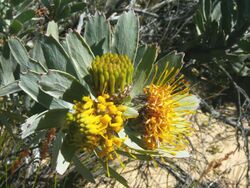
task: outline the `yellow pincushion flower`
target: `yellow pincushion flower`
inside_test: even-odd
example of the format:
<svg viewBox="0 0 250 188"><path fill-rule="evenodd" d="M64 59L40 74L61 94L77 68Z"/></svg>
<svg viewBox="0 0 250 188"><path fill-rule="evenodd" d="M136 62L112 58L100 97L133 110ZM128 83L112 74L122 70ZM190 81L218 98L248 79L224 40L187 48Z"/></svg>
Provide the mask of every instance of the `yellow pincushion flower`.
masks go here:
<svg viewBox="0 0 250 188"><path fill-rule="evenodd" d="M123 128L126 117L122 114L126 109L126 107L122 105L115 105L113 101L109 101L109 95L105 94L97 97L97 101L95 101L89 97L83 97L81 101L75 101L75 105L73 107L74 111L67 114L67 127L71 135L71 144L75 145L86 150L92 150L98 148L100 157L105 157L109 159L113 158L112 152L113 152L122 145L124 139L120 139L116 134Z"/></svg>
<svg viewBox="0 0 250 188"><path fill-rule="evenodd" d="M188 88L184 86L183 76L180 76L177 80L167 83L161 83L161 79L158 79L158 81L153 80L151 84L150 84L144 88L144 92L146 96L146 103L144 121L144 133L142 137L146 148L152 150L158 149L158 148L166 150L169 154L175 155L177 152L185 149L188 143L187 136L189 136L192 132L191 124L186 118L187 115L191 114L195 111L190 108L184 108L190 105L190 102L184 100L190 96ZM166 71L162 73L162 80L169 75Z"/></svg>

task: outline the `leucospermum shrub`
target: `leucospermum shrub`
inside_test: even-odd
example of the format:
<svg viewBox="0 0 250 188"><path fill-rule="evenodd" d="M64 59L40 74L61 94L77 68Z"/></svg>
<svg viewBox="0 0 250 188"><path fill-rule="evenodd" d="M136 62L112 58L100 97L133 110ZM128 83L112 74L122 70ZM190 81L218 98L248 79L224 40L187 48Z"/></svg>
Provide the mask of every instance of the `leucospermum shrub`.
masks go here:
<svg viewBox="0 0 250 188"><path fill-rule="evenodd" d="M90 181L94 181L91 171L81 162L77 156L93 156L109 171L111 169L110 175L116 178L122 183L120 175L111 168L106 168L114 160L118 158L120 162L124 159L123 155L136 159L140 154L140 159L144 156L151 159L155 157L173 157L185 152L188 145L187 138L192 132L191 124L187 119L187 115L194 113L198 105L198 100L194 95L190 94L189 89L179 72L182 66L184 54L173 52L156 61L159 49L153 45L146 45L138 46L138 31L139 25L138 20L134 13L130 11L122 15L112 31L110 24L106 21L104 16L97 14L87 22L83 36L76 32L69 33L64 40L60 41L50 27L49 35L41 36L29 54L19 40L15 38L9 40L10 51L18 64L22 73L19 80L5 87L5 93L10 93L22 90L36 102L35 107L36 114L28 118L22 126L22 138L26 138L36 132L56 127L57 133L52 149L52 165L61 175L65 172L72 161L83 176Z"/></svg>

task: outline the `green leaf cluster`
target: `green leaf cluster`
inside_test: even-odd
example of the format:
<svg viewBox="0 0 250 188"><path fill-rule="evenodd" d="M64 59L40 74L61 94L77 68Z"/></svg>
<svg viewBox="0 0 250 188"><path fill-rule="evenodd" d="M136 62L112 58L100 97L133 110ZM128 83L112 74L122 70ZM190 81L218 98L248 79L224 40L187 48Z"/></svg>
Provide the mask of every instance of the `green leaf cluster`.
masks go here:
<svg viewBox="0 0 250 188"><path fill-rule="evenodd" d="M57 22L63 19L65 19L71 16L75 13L79 11L83 11L85 9L86 5L87 4L81 1L77 1L61 0L51 0L53 1L45 0L41 0L42 4L48 9L49 13L49 18Z"/></svg>
<svg viewBox="0 0 250 188"><path fill-rule="evenodd" d="M191 58L199 61L197 62L204 64L209 62L209 69L215 76L219 74L218 69L218 65L225 67L230 74L241 76L245 76L249 75L249 64L246 62L249 57L249 53L248 49L249 43L249 38L246 34L250 25L250 4L248 0L243 0L239 1L233 0L200 0L193 20L195 25L196 35L184 48L189 53ZM220 80L219 76L217 79Z"/></svg>
<svg viewBox="0 0 250 188"><path fill-rule="evenodd" d="M15 1L9 0L11 1L5 1L1 3L0 8L0 38L5 37L10 34L13 35L19 34L23 34L29 30L35 29L31 27L28 29L26 29L27 24L29 23L30 27L34 21L35 15L35 10L30 7L33 3L33 1L25 0L21 0Z"/></svg>

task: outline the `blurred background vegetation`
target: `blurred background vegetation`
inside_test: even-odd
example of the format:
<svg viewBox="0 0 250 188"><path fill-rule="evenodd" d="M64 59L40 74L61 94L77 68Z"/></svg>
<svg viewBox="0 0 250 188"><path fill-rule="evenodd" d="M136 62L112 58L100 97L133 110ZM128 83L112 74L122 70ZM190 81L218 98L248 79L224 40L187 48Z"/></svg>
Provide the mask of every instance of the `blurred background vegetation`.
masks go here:
<svg viewBox="0 0 250 188"><path fill-rule="evenodd" d="M58 31L60 38L64 38L69 29L84 33L84 25L86 20L97 11L104 13L107 19L115 24L122 12L132 9L140 17L140 43L157 44L161 50L159 58L172 51L185 52L185 62L183 72L192 87L192 92L201 98L200 112L207 116L232 127L235 133L237 148L243 150L247 160L245 164L246 170L244 174L245 180L244 187L250 186L250 159L248 142L250 114L250 37L249 29L250 23L250 0L244 0L118 0L91 0L87 1L51 0L0 0L0 96L4 96L4 87L18 78L20 71L16 58L11 55L7 40L16 36L20 38L31 55L38 57L41 51L32 48L39 34L46 34L49 21L53 21L59 25ZM18 95L14 94L0 98L0 187L75 187L86 186L93 187L104 184L108 187L118 186L104 177L99 178L100 184L88 184L72 167L65 176L58 176L51 170L49 160L42 160L35 154L47 144L49 153L49 146L53 139L48 139L49 133L43 131L44 136L39 145L35 145L28 139L23 141L19 136L20 130L19 126L30 114L30 108L34 108L30 99L22 93ZM222 187L228 185L220 184L220 176L216 175L212 179L206 178L197 178L176 162L171 160L165 165L159 162L160 168L165 169L176 181L172 186L181 187ZM145 182L149 178L148 169L154 165L146 162L135 165L134 169L138 171L137 176L145 179L138 187L151 187ZM210 151L216 153L216 147L212 146ZM233 109L230 114L225 112L229 109ZM237 187L236 183L231 187ZM186 164L191 165L189 160ZM101 173L97 171L97 175Z"/></svg>

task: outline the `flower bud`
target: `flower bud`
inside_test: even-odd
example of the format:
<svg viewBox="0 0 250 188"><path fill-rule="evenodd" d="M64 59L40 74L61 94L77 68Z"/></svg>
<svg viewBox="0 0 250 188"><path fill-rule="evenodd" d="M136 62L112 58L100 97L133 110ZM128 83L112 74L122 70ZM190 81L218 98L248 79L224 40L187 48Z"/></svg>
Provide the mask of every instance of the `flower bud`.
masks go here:
<svg viewBox="0 0 250 188"><path fill-rule="evenodd" d="M125 55L120 55L111 53L107 53L99 57L98 55L95 59L92 64L91 71L92 77L96 91L99 93L105 93L112 94L119 93L124 91L126 87L130 85L132 81L133 70L133 66L131 60Z"/></svg>

